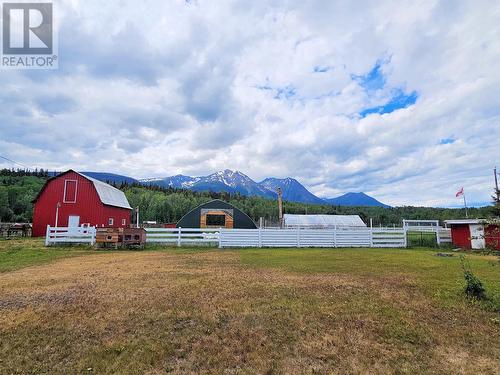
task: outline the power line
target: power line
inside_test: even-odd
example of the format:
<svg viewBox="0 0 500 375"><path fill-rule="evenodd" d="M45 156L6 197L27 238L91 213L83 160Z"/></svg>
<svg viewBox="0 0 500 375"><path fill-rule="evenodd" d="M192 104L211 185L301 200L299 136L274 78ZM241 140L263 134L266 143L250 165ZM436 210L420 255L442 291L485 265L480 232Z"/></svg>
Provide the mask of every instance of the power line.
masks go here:
<svg viewBox="0 0 500 375"><path fill-rule="evenodd" d="M8 158L1 155L0 154L0 158L1 158L14 164L16 164L22 166L27 169L35 169L30 167L29 167L21 163L20 163Z"/></svg>

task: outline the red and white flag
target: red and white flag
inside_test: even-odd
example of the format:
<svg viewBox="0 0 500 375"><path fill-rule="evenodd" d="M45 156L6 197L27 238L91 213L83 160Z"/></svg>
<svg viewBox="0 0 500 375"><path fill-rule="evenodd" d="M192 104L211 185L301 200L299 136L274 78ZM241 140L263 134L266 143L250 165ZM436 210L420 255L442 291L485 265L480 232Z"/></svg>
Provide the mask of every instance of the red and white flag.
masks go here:
<svg viewBox="0 0 500 375"><path fill-rule="evenodd" d="M456 194L456 196L457 198L463 195L464 193L464 188L462 187Z"/></svg>

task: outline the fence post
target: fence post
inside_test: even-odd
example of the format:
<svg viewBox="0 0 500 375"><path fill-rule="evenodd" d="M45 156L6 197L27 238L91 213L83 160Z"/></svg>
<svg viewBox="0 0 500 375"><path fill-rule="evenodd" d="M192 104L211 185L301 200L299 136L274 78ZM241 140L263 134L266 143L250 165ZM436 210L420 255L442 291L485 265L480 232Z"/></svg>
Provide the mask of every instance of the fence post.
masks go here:
<svg viewBox="0 0 500 375"><path fill-rule="evenodd" d="M262 246L262 228L259 228L258 231L258 247L261 248Z"/></svg>
<svg viewBox="0 0 500 375"><path fill-rule="evenodd" d="M91 235L91 245L93 246L95 244L96 240L96 227L91 227L89 228Z"/></svg>
<svg viewBox="0 0 500 375"><path fill-rule="evenodd" d="M47 225L46 234L45 242L45 246L48 246L49 244L50 229L50 225Z"/></svg>
<svg viewBox="0 0 500 375"><path fill-rule="evenodd" d="M370 247L373 248L373 220L374 219L370 218Z"/></svg>
<svg viewBox="0 0 500 375"><path fill-rule="evenodd" d="M334 227L334 246L336 249L337 245L337 225L335 222Z"/></svg>
<svg viewBox="0 0 500 375"><path fill-rule="evenodd" d="M408 247L407 238L407 231L406 226L403 227L404 243L404 247L406 248Z"/></svg>
<svg viewBox="0 0 500 375"><path fill-rule="evenodd" d="M222 247L222 228L219 228L219 246L218 246L220 250Z"/></svg>
<svg viewBox="0 0 500 375"><path fill-rule="evenodd" d="M297 229L297 247L301 247L300 234L300 226L298 226Z"/></svg>
<svg viewBox="0 0 500 375"><path fill-rule="evenodd" d="M439 248L440 246L440 229L438 226L436 229L436 241Z"/></svg>
<svg viewBox="0 0 500 375"><path fill-rule="evenodd" d="M181 245L181 235L182 229L180 226L178 229L178 233L177 246L180 247Z"/></svg>

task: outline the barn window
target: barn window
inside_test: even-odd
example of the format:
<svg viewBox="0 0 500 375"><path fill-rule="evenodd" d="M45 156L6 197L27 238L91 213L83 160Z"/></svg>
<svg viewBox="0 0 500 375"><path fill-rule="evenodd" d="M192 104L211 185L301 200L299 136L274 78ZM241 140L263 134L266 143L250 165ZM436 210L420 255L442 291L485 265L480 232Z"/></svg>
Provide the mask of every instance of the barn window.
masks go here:
<svg viewBox="0 0 500 375"><path fill-rule="evenodd" d="M114 219L113 218L109 218L108 221L108 225L111 226L114 224Z"/></svg>
<svg viewBox="0 0 500 375"><path fill-rule="evenodd" d="M66 203L76 203L77 187L77 181L75 180L65 180L64 187L64 191L63 202Z"/></svg>
<svg viewBox="0 0 500 375"><path fill-rule="evenodd" d="M126 219L122 219L122 226L125 226L126 224Z"/></svg>
<svg viewBox="0 0 500 375"><path fill-rule="evenodd" d="M225 227L225 215L219 214L207 214L206 217L206 225L209 226L218 226Z"/></svg>

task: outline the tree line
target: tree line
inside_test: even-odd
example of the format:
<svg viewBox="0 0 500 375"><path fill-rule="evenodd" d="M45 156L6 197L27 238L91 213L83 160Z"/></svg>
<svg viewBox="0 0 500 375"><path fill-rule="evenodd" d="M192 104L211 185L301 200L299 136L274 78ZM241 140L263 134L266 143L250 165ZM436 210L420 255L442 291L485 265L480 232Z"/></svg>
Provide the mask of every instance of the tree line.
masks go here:
<svg viewBox="0 0 500 375"><path fill-rule="evenodd" d="M32 222L33 206L32 201L44 185L46 178L32 175L26 175L22 176L16 175L4 175L0 174L0 221L5 222Z"/></svg>
<svg viewBox="0 0 500 375"><path fill-rule="evenodd" d="M33 170L23 169L18 169L10 168L12 169L3 168L5 169L0 169L0 177L16 177L33 176L37 177L48 178L49 176L49 172L48 170L40 169L37 168Z"/></svg>
<svg viewBox="0 0 500 375"><path fill-rule="evenodd" d="M199 205L213 199L221 199L230 203L239 208L257 222L262 217L269 223L277 223L278 219L277 201L258 197L251 197L223 192L198 192L187 190L146 185L122 183L115 186L123 191L132 207L139 207L141 220L153 220L163 223L175 223L185 214ZM442 221L449 219L465 218L465 209L457 209L405 206L392 208L376 207L356 207L308 204L284 201L284 212L294 214L348 214L359 215L367 224L372 218L374 225L391 226L400 226L403 219L437 219ZM32 220L33 207L32 202L50 175L44 170L31 171L13 170L0 170L0 221L7 222L28 222ZM477 208L469 208L469 217L480 218L489 218L500 215L494 206Z"/></svg>

